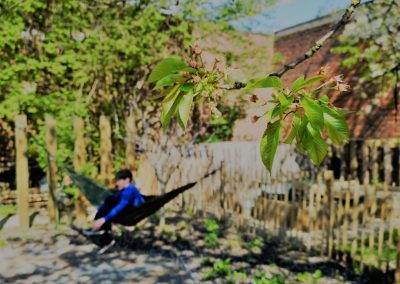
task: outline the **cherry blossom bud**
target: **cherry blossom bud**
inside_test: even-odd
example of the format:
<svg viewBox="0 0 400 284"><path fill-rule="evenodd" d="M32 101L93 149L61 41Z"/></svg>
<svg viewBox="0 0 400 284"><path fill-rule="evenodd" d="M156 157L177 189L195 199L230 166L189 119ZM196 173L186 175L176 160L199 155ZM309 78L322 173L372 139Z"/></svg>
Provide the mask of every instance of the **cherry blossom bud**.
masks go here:
<svg viewBox="0 0 400 284"><path fill-rule="evenodd" d="M258 100L259 99L257 95L253 94L250 96L250 101L254 103L256 103Z"/></svg>
<svg viewBox="0 0 400 284"><path fill-rule="evenodd" d="M256 115L254 115L251 119L252 123L256 123L260 117Z"/></svg>
<svg viewBox="0 0 400 284"><path fill-rule="evenodd" d="M202 51L198 43L196 43L192 48L192 54L197 55L201 55Z"/></svg>
<svg viewBox="0 0 400 284"><path fill-rule="evenodd" d="M198 84L201 80L202 79L198 76L196 75L192 77L194 83Z"/></svg>
<svg viewBox="0 0 400 284"><path fill-rule="evenodd" d="M190 60L188 64L190 67L194 68L198 68L199 66L199 64L194 60Z"/></svg>

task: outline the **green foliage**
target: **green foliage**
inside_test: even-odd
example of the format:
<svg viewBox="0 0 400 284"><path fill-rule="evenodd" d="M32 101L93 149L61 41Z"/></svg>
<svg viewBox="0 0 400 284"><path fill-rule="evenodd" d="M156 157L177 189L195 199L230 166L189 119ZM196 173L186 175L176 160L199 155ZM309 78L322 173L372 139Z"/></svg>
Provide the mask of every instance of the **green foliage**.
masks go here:
<svg viewBox="0 0 400 284"><path fill-rule="evenodd" d="M212 280L220 277L224 277L229 275L232 273L232 269L229 258L228 258L224 260L219 260L214 263L210 271L205 274L202 279L203 281Z"/></svg>
<svg viewBox="0 0 400 284"><path fill-rule="evenodd" d="M345 67L349 69L357 69L357 77L355 85L360 87L372 97L393 87L395 83L395 72L394 67L399 66L400 56L399 33L400 23L397 16L400 12L400 6L396 4L396 1L388 0L381 1L372 1L357 8L352 21L346 25L342 34L339 38L341 44L331 50L335 53L343 54L345 59L340 62Z"/></svg>
<svg viewBox="0 0 400 284"><path fill-rule="evenodd" d="M6 240L0 239L0 248L3 248L7 246L8 244Z"/></svg>
<svg viewBox="0 0 400 284"><path fill-rule="evenodd" d="M190 22L183 20L182 15L170 16L162 13L159 1L137 1L112 3L107 0L100 3L84 0L56 1L52 4L45 0L31 1L4 0L0 4L0 10L13 7L0 15L0 119L12 126L15 114L25 113L28 117L30 134L43 144L44 140L44 118L47 113L55 116L58 145L57 161L71 163L73 155L73 116L83 117L86 124L85 135L89 137L87 146L89 163L96 164L99 150L98 118L101 113L119 120L122 135L124 131L125 115L130 112L132 103L141 108L148 99L143 93L142 83L148 75L149 66L166 53L166 46L176 50L190 41ZM29 151L30 157L37 156L41 167L46 168L46 153L35 141L31 140ZM124 155L124 147L119 148L117 137L113 137L116 158ZM168 69L176 66L170 62ZM116 123L116 119L111 122Z"/></svg>
<svg viewBox="0 0 400 284"><path fill-rule="evenodd" d="M164 130L169 126L172 117L176 116L182 129L186 129L190 113L192 108L195 103L203 103L207 104L215 115L220 116L220 112L217 108L217 103L221 95L217 85L222 78L223 74L216 61L211 70L206 70L201 57L202 52L199 46L194 46L192 49L192 58L187 64L177 59L165 58L156 65L149 76L148 82L156 82L154 89L164 89L154 98L163 98L161 104L162 108L160 120Z"/></svg>
<svg viewBox="0 0 400 284"><path fill-rule="evenodd" d="M16 215L15 214L17 213L17 209L16 205L0 205L0 216Z"/></svg>
<svg viewBox="0 0 400 284"><path fill-rule="evenodd" d="M322 277L322 272L319 270L317 270L312 274L308 272L298 273L297 276L297 280L302 282L303 283L317 284L319 279Z"/></svg>
<svg viewBox="0 0 400 284"><path fill-rule="evenodd" d="M302 152L307 151L312 161L318 165L322 162L327 153L328 146L323 134L326 133L333 143L339 145L349 138L349 131L345 120L341 111L331 105L327 96L321 96L323 91L329 91L334 87L339 90L343 90L347 89L347 84L346 86L339 75L328 80L325 75L318 75L307 79L300 77L291 85L290 89L284 88L279 78L272 76L261 79L250 80L246 88L250 90L256 88L273 88L277 91L273 96L273 100L268 102L273 105L262 117L268 124L261 140L260 149L262 161L268 170L272 171L273 162L280 139L281 132L283 127L283 122L289 114L292 114L292 120L291 129L284 142L291 143L295 138L298 149ZM312 86L318 83L320 85L313 89Z"/></svg>
<svg viewBox="0 0 400 284"><path fill-rule="evenodd" d="M284 275L278 274L272 275L271 277L267 277L267 274L263 271L258 271L258 272L253 278L254 283L259 284L283 284L290 283L286 281L286 277Z"/></svg>
<svg viewBox="0 0 400 284"><path fill-rule="evenodd" d="M233 128L235 121L243 116L243 110L240 105L234 104L236 105L230 106L219 102L217 107L222 113L220 117L213 116L211 119L206 132L199 140L201 142L211 142L211 143L230 140L233 134Z"/></svg>
<svg viewBox="0 0 400 284"><path fill-rule="evenodd" d="M263 243L261 239L257 238L256 238L252 240L251 241L246 243L245 246L248 249L258 248L262 248L263 247Z"/></svg>
<svg viewBox="0 0 400 284"><path fill-rule="evenodd" d="M217 222L215 220L211 219L206 219L205 224L205 226L207 233L204 239L207 247L212 248L214 248L218 246L218 234L219 226Z"/></svg>

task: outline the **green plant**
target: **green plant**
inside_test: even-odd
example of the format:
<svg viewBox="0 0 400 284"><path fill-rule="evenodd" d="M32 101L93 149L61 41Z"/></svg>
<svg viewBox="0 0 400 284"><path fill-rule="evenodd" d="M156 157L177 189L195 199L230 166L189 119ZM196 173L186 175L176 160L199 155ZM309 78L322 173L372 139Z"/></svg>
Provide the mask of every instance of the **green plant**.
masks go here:
<svg viewBox="0 0 400 284"><path fill-rule="evenodd" d="M284 126L284 122L289 115L292 119L291 130L283 142L291 144L294 139L300 152L307 152L314 163L318 165L322 162L328 151L328 146L325 135L336 145L340 145L349 138L349 130L341 110L332 105L327 95L329 91L336 90L340 92L346 91L350 88L343 80L342 76L331 76L326 68L321 68L320 72L316 75L307 79L303 76L299 77L289 88L285 87L278 76L270 76L249 80L245 86L244 91L250 93L259 88L273 88L272 100L262 103L269 106L263 115L254 117L254 121L261 118L268 124L262 138L260 148L261 158L267 169L271 172L274 159ZM182 129L186 128L193 105L200 104L207 106L216 117L221 117L221 113L217 106L222 97L221 82L224 78L223 71L218 66L217 60L210 71L205 69L201 56L202 51L199 46L193 46L192 51L192 59L187 63L175 58L167 58L163 60L153 69L148 81L155 84L155 89L163 89L155 98L163 98L162 104L161 123L166 129L174 115L176 116ZM254 102L258 102L258 97L254 94L249 98Z"/></svg>
<svg viewBox="0 0 400 284"><path fill-rule="evenodd" d="M320 270L316 270L313 274L309 273L310 272L298 273L296 277L299 282L300 280L302 284L303 283L317 284L319 279L322 277L322 273Z"/></svg>
<svg viewBox="0 0 400 284"><path fill-rule="evenodd" d="M263 271L258 271L254 277L253 278L253 282L254 280L255 284L287 284L286 279L284 275L278 274L272 275L271 277L267 277L267 274Z"/></svg>
<svg viewBox="0 0 400 284"><path fill-rule="evenodd" d="M263 247L263 243L261 239L257 238L254 239L246 243L245 246L248 249L259 248L261 249Z"/></svg>
<svg viewBox="0 0 400 284"><path fill-rule="evenodd" d="M2 216L15 215L17 211L17 209L16 205L0 205L0 216Z"/></svg>
<svg viewBox="0 0 400 284"><path fill-rule="evenodd" d="M202 280L206 281L208 280L212 280L216 278L223 277L230 275L232 273L232 269L229 258L228 258L224 260L219 260L214 263L210 271L207 272L202 279Z"/></svg>
<svg viewBox="0 0 400 284"><path fill-rule="evenodd" d="M218 232L219 226L217 222L215 220L211 219L206 219L205 224L205 226L207 233L204 239L207 247L212 248L214 248L218 246Z"/></svg>
<svg viewBox="0 0 400 284"><path fill-rule="evenodd" d="M244 272L237 271L233 271L228 277L229 278L222 283L227 284L232 284L241 283L245 283L245 282L247 278L247 274Z"/></svg>
<svg viewBox="0 0 400 284"><path fill-rule="evenodd" d="M2 248L6 247L8 243L4 240L2 239L0 239L0 248Z"/></svg>

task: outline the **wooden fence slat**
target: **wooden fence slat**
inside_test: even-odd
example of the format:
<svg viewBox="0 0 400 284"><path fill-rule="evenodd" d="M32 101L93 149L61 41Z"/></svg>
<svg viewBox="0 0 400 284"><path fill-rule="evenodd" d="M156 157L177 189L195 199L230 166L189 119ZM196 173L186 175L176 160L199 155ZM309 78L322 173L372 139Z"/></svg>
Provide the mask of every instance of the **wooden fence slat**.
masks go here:
<svg viewBox="0 0 400 284"><path fill-rule="evenodd" d="M85 164L85 159L86 149L85 151L84 123L83 119L79 117L74 117L74 135L75 139L74 148L74 158L73 163L75 171L79 172ZM76 217L77 221L81 224L86 220L86 211L85 204L89 204L87 200L82 193L79 197L75 202Z"/></svg>
<svg viewBox="0 0 400 284"><path fill-rule="evenodd" d="M372 188L371 200L369 214L370 214L369 219L370 224L369 235L369 251L370 255L373 251L375 246L375 216L377 208L376 199L377 190L376 185L373 185Z"/></svg>
<svg viewBox="0 0 400 284"><path fill-rule="evenodd" d="M110 187L112 183L112 157L111 152L112 154L111 130L111 127L109 119L106 116L102 115L100 117L100 156L100 177L104 184Z"/></svg>
<svg viewBox="0 0 400 284"><path fill-rule="evenodd" d="M386 213L387 201L388 185L385 181L384 185L384 189L383 193L382 202L380 209L380 220L379 224L378 241L378 267L380 268L382 261L382 256L384 237L384 229Z"/></svg>
<svg viewBox="0 0 400 284"><path fill-rule="evenodd" d="M56 123L54 117L47 114L45 118L46 132L46 137L47 149L49 153L48 158L48 168L47 172L48 188L48 209L49 219L50 223L56 224L58 221L58 213L56 191L57 193L57 167L55 159L56 155L57 146L56 127Z"/></svg>
<svg viewBox="0 0 400 284"><path fill-rule="evenodd" d="M356 255L357 251L358 231L358 221L360 209L359 211L360 187L360 185L358 181L356 181L356 185L355 187L353 200L354 200L353 204L352 221L352 237L351 254L351 258L354 259Z"/></svg>
<svg viewBox="0 0 400 284"><path fill-rule="evenodd" d="M136 161L136 145L135 141L136 131L135 118L133 114L132 114L127 117L126 122L126 131L127 135L126 148L126 155L125 153L126 158L125 167L134 172L136 169L135 165Z"/></svg>
<svg viewBox="0 0 400 284"><path fill-rule="evenodd" d="M336 232L337 230L336 239L334 243L336 251L336 255L335 255L337 260L340 261L340 256L339 251L343 250L342 249L341 244L342 239L340 238L342 237L341 233L343 230L342 226L343 216L343 210L344 212L343 205L343 189L342 187L343 183L341 183L341 187L337 193L335 191L334 196L337 195L338 199L337 212L336 210L337 217L334 224L336 224L337 227Z"/></svg>
<svg viewBox="0 0 400 284"><path fill-rule="evenodd" d="M333 250L334 235L335 213L334 199L333 184L333 174L331 171L327 171L326 174L325 179L329 205L329 218L328 235L327 233L328 239L328 257L332 258Z"/></svg>
<svg viewBox="0 0 400 284"><path fill-rule="evenodd" d="M17 212L19 221L19 225L23 228L29 228L29 205L28 201L29 197L29 173L27 153L27 139L26 135L27 119L26 115L18 115L15 119L15 134L16 156L16 175L17 197Z"/></svg>
<svg viewBox="0 0 400 284"><path fill-rule="evenodd" d="M350 181L349 184L346 190L345 199L345 203L343 219L343 232L342 230L343 235L342 246L342 250L344 254L344 260L346 260L347 255L348 235L349 224L348 223L350 211Z"/></svg>
<svg viewBox="0 0 400 284"><path fill-rule="evenodd" d="M370 205L370 194L368 189L370 180L369 179L369 174L367 171L366 173L363 186L364 188L364 201L360 207L360 212L362 212L361 231L360 252L361 252L360 257L360 266L362 273L364 270L365 250L366 230L368 214L368 209Z"/></svg>

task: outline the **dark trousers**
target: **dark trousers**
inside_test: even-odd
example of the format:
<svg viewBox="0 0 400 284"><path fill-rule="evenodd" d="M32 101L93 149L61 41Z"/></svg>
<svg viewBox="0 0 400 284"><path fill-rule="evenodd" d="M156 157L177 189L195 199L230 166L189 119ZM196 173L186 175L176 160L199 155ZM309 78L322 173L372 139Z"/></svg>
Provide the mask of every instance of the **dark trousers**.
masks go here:
<svg viewBox="0 0 400 284"><path fill-rule="evenodd" d="M96 220L106 216L120 201L120 199L115 197L114 195L109 195L105 200L102 207L98 210L96 214L94 219ZM124 214L126 210L128 210L133 206L128 206L125 208L115 216L103 224L103 225L100 229L100 230L111 231L111 223L125 223L126 215Z"/></svg>

